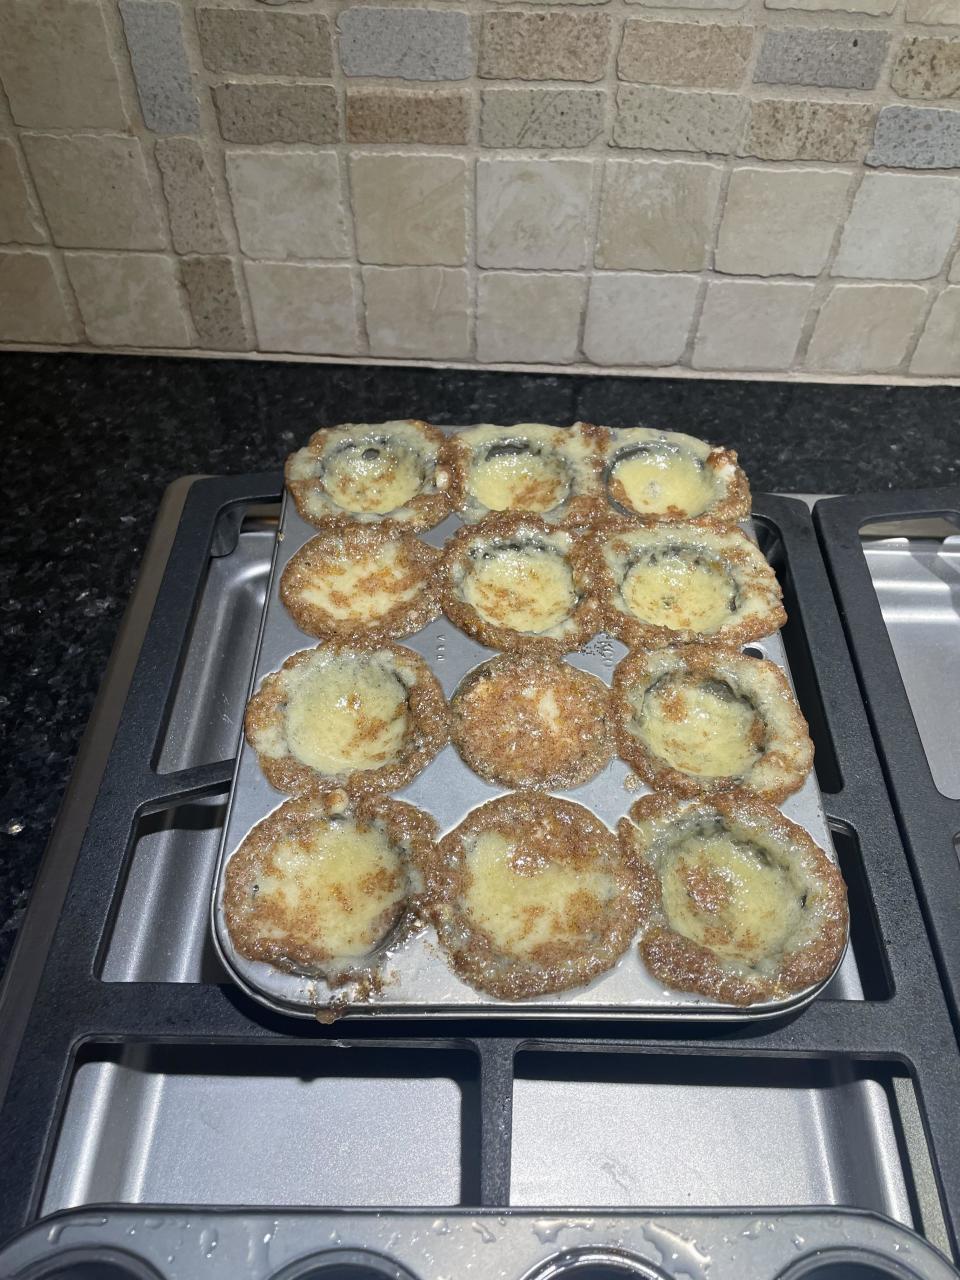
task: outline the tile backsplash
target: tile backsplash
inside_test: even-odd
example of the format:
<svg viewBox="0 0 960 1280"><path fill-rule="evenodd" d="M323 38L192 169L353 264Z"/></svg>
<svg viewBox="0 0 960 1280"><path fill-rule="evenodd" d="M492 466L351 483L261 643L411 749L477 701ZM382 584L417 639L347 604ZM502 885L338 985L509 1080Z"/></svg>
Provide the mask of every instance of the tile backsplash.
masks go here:
<svg viewBox="0 0 960 1280"><path fill-rule="evenodd" d="M960 0L424 0L424 4L307 0L0 0L0 345L405 360L606 370L960 378Z"/></svg>

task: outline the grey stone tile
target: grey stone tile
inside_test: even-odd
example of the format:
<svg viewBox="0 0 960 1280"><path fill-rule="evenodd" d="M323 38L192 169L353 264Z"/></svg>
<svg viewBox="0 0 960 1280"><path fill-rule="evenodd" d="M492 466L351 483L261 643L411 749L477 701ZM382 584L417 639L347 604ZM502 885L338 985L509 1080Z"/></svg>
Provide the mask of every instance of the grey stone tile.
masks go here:
<svg viewBox="0 0 960 1280"><path fill-rule="evenodd" d="M482 94L480 133L481 144L488 147L577 148L585 146L603 133L605 94L603 90L583 89L520 88L516 89L485 89Z"/></svg>
<svg viewBox="0 0 960 1280"><path fill-rule="evenodd" d="M479 278L477 312L477 354L480 362L568 364L577 358L580 319L585 302L586 277L576 274L485 272Z"/></svg>
<svg viewBox="0 0 960 1280"><path fill-rule="evenodd" d="M253 344L246 330L243 318L236 267L232 260L225 256L184 257L180 263L181 280L186 291L190 310L200 346L205 349L236 351L249 349Z"/></svg>
<svg viewBox="0 0 960 1280"><path fill-rule="evenodd" d="M325 143L338 141L340 132L339 111L336 92L332 86L311 84L249 83L229 82L213 88L214 101L218 116L221 134L226 141L244 143L294 142Z"/></svg>
<svg viewBox="0 0 960 1280"><path fill-rule="evenodd" d="M144 120L148 128L163 134L192 134L199 130L199 107L184 49L180 6L167 0L120 0L120 9Z"/></svg>
<svg viewBox="0 0 960 1280"><path fill-rule="evenodd" d="M200 142L190 137L169 137L157 140L155 151L168 211L174 248L180 253L218 253L227 248L214 196L213 181Z"/></svg>
<svg viewBox="0 0 960 1280"><path fill-rule="evenodd" d="M383 8L368 6L358 6L342 11L338 20L340 62L345 75L396 77L414 80L463 80L474 73L473 41L468 13L456 10L419 8Z"/></svg>
<svg viewBox="0 0 960 1280"><path fill-rule="evenodd" d="M955 236L960 216L960 178L943 176L869 173L863 177L846 223L831 272L832 276L897 280L926 279L937 275L942 268Z"/></svg>
<svg viewBox="0 0 960 1280"><path fill-rule="evenodd" d="M615 145L669 151L686 151L725 154L736 153L742 141L750 104L737 94L687 92L646 86L621 85L618 91L613 137Z"/></svg>
<svg viewBox="0 0 960 1280"><path fill-rule="evenodd" d="M919 169L960 167L960 110L941 110L908 106L888 106L879 111L873 145L866 158L866 164L875 167L895 167Z"/></svg>
<svg viewBox="0 0 960 1280"><path fill-rule="evenodd" d="M781 30L768 30L764 37L754 75L755 82L865 89L873 88L877 83L890 40L888 32L868 30L788 28Z"/></svg>
<svg viewBox="0 0 960 1280"><path fill-rule="evenodd" d="M700 284L699 277L679 274L653 275L623 273L614 275L597 274L591 279L583 344L586 357L597 365L668 366L679 361L685 349L693 320Z"/></svg>

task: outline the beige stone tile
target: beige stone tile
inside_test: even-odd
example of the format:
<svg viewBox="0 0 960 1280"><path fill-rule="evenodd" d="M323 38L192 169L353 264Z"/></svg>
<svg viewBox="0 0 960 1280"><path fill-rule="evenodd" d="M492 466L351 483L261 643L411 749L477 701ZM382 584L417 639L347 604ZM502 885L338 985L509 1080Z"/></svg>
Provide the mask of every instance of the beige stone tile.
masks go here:
<svg viewBox="0 0 960 1280"><path fill-rule="evenodd" d="M596 258L596 266L611 269L699 270L707 264L723 171L719 165L684 161L650 162L636 160L612 160L605 162Z"/></svg>
<svg viewBox="0 0 960 1280"><path fill-rule="evenodd" d="M694 21L668 22L628 18L625 23L617 64L620 79L650 84L710 88L735 88L742 81L753 44L754 28L750 26L709 24Z"/></svg>
<svg viewBox="0 0 960 1280"><path fill-rule="evenodd" d="M356 316L357 297L351 268L344 265L311 265L300 263L245 262L244 267L257 335L259 350L311 354L357 354L361 348Z"/></svg>
<svg viewBox="0 0 960 1280"><path fill-rule="evenodd" d="M212 176L200 141L187 137L158 138L155 148L155 155L161 174L161 180L168 211L174 248L180 253L220 253L227 247L215 199Z"/></svg>
<svg viewBox="0 0 960 1280"><path fill-rule="evenodd" d="M480 142L485 147L582 148L604 132L604 108L606 95L603 89L493 88L483 90L480 126Z"/></svg>
<svg viewBox="0 0 960 1280"><path fill-rule="evenodd" d="M910 366L910 373L921 376L960 376L960 287L946 287L936 300L928 318Z"/></svg>
<svg viewBox="0 0 960 1280"><path fill-rule="evenodd" d="M435 266L389 267L363 267L366 322L371 352L384 357L435 359L464 359L470 356L467 273L464 269Z"/></svg>
<svg viewBox="0 0 960 1280"><path fill-rule="evenodd" d="M517 274L505 272L481 273L479 281L477 312L477 355L481 362L567 364L577 358L580 320L585 301L586 281L584 276L567 274Z"/></svg>
<svg viewBox="0 0 960 1280"><path fill-rule="evenodd" d="M462 265L466 258L466 162L458 156L420 154L359 154L350 157L350 178L358 257L361 262L385 265Z"/></svg>
<svg viewBox="0 0 960 1280"><path fill-rule="evenodd" d="M343 211L339 162L336 153L300 150L226 150L226 171L241 248L247 256L273 259L346 257L348 249Z"/></svg>
<svg viewBox="0 0 960 1280"><path fill-rule="evenodd" d="M766 8L776 10L793 9L814 12L828 11L875 16L884 16L892 13L896 6L898 0L765 0Z"/></svg>
<svg viewBox="0 0 960 1280"><path fill-rule="evenodd" d="M692 92L649 86L622 84L617 90L617 108L613 131L613 143L619 147L674 151L690 151L724 155L737 152L741 144L749 112L749 102L738 94Z"/></svg>
<svg viewBox="0 0 960 1280"><path fill-rule="evenodd" d="M332 42L328 17L320 14L197 6L196 13L202 57L205 65L213 71L295 76L329 76L333 68Z"/></svg>
<svg viewBox="0 0 960 1280"><path fill-rule="evenodd" d="M134 253L67 253L64 258L89 341L96 345L112 347L176 348L188 347L191 342L174 260L166 256Z"/></svg>
<svg viewBox="0 0 960 1280"><path fill-rule="evenodd" d="M332 86L309 83L290 84L229 82L212 88L221 135L228 142L258 144L299 142L321 144L339 141L340 133L339 110L336 91Z"/></svg>
<svg viewBox="0 0 960 1280"><path fill-rule="evenodd" d="M610 16L601 12L508 12L483 14L479 73L481 77L499 79L597 81L604 76L611 31Z"/></svg>
<svg viewBox="0 0 960 1280"><path fill-rule="evenodd" d="M547 268L566 269L582 267L586 260L593 168L593 161L569 159L533 160L480 160L477 164L477 263L483 267Z"/></svg>
<svg viewBox="0 0 960 1280"><path fill-rule="evenodd" d="M23 133L20 139L55 243L67 247L131 249L157 249L166 246L161 224L149 184L141 146L138 139L106 135L59 135Z"/></svg>
<svg viewBox="0 0 960 1280"><path fill-rule="evenodd" d="M747 0L627 0L627 2L655 8L688 10L687 9L723 11L742 9Z"/></svg>
<svg viewBox="0 0 960 1280"><path fill-rule="evenodd" d="M905 39L900 43L891 72L891 87L902 97L914 99L936 99L954 97L960 94L960 36L954 37L913 37Z"/></svg>
<svg viewBox="0 0 960 1280"><path fill-rule="evenodd" d="M877 112L876 107L866 103L763 99L754 99L750 104L750 117L746 139L738 154L771 160L820 160L840 163L863 160L870 141Z"/></svg>
<svg viewBox="0 0 960 1280"><path fill-rule="evenodd" d="M68 344L79 340L81 336L66 306L54 273L49 255L41 252L0 250L0 341L31 343Z"/></svg>
<svg viewBox="0 0 960 1280"><path fill-rule="evenodd" d="M925 175L867 174L862 181L846 224L831 274L856 278L923 279L936 275L942 268L960 220L960 178Z"/></svg>
<svg viewBox="0 0 960 1280"><path fill-rule="evenodd" d="M684 351L693 321L700 284L698 277L686 275L647 275L627 273L614 275L594 275L590 286L583 345L586 358L599 365L665 366L678 363Z"/></svg>
<svg viewBox="0 0 960 1280"><path fill-rule="evenodd" d="M792 366L814 289L814 284L764 281L731 281L710 281L697 334L692 360L693 368L708 370L785 371Z"/></svg>
<svg viewBox="0 0 960 1280"><path fill-rule="evenodd" d="M844 212L851 179L847 172L811 169L779 170L744 167L732 171L718 237L715 265L719 272L738 275L818 275L827 261Z"/></svg>
<svg viewBox="0 0 960 1280"><path fill-rule="evenodd" d="M470 118L470 96L466 90L367 88L348 88L346 94L346 134L348 141L375 143L417 143L435 145L454 145L467 143Z"/></svg>
<svg viewBox="0 0 960 1280"><path fill-rule="evenodd" d="M0 243L39 244L45 242L46 236L29 192L16 149L12 141L0 138Z"/></svg>
<svg viewBox="0 0 960 1280"><path fill-rule="evenodd" d="M927 290L914 285L879 285L839 284L834 286L819 313L805 361L806 367L813 371L855 374L892 372L898 370L925 310L928 298Z"/></svg>
<svg viewBox="0 0 960 1280"><path fill-rule="evenodd" d="M239 293L240 286L236 266L228 256L197 256L180 259L181 279L188 297L190 311L198 337L198 345L204 349L228 351L248 350L252 345L251 337L246 330Z"/></svg>
<svg viewBox="0 0 960 1280"><path fill-rule="evenodd" d="M956 0L906 0L905 17L907 21L927 24L960 25L960 2Z"/></svg>
<svg viewBox="0 0 960 1280"><path fill-rule="evenodd" d="M110 54L99 4L94 0L4 0L0 7L0 74L14 120L23 127L80 129L89 127L123 129L127 123L120 97L117 72Z"/></svg>

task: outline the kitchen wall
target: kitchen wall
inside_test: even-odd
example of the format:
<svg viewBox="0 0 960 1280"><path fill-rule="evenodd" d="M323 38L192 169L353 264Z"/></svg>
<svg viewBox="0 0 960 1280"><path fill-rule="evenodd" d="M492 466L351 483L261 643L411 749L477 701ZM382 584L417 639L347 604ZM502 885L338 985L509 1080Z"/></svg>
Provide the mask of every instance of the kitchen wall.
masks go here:
<svg viewBox="0 0 960 1280"><path fill-rule="evenodd" d="M606 369L960 377L960 0L520 0L431 0L423 5L308 0L0 0L0 343L119 350L274 354Z"/></svg>

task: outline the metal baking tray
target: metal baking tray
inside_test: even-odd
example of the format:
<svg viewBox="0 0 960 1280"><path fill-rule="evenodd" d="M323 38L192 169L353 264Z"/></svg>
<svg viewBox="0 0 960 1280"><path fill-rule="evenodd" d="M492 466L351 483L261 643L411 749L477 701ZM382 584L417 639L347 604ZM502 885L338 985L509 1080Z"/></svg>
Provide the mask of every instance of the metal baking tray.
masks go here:
<svg viewBox="0 0 960 1280"><path fill-rule="evenodd" d="M848 1209L763 1212L692 1210L611 1214L560 1210L485 1212L276 1212L183 1210L149 1213L107 1207L103 1211L63 1214L23 1234L0 1253L0 1274L27 1280L191 1280L200 1275L211 1280L440 1280L680 1280L934 1280L957 1280L957 1270L918 1235L877 1215Z"/></svg>
<svg viewBox="0 0 960 1280"><path fill-rule="evenodd" d="M223 914L222 897L228 860L252 827L285 799L264 779L255 752L244 739L241 744L230 799L211 907L213 933L221 961L242 989L275 1010L311 1018L332 1001L338 1016L405 1014L490 1016L585 1016L672 1019L703 1018L751 1021L797 1009L812 1000L826 981L786 999L761 1002L745 1008L666 988L647 972L633 943L612 968L582 988L520 1001L499 1000L462 982L450 967L429 923L385 953L383 991L361 1000L329 989L322 981L285 972L265 962L249 960L235 950ZM279 580L286 563L317 530L301 518L289 496L285 494L255 659L251 691L292 653L318 643L298 628L279 598ZM398 795L433 815L444 832L457 825L473 807L507 791L476 776L450 744ZM497 651L474 642L443 617L401 642L425 657L449 698L466 674ZM588 807L612 829L646 786L624 786L631 770L616 758L599 775L582 786L560 793ZM835 861L835 854L815 773L811 770L801 790L784 802L782 812L805 828ZM581 651L568 655L569 661L609 683L615 666L628 649L614 638L600 633ZM748 652L770 659L790 675L782 639L778 632L746 647ZM423 537L440 547L461 523L453 516ZM843 979L846 990L855 991L856 980L851 957Z"/></svg>

